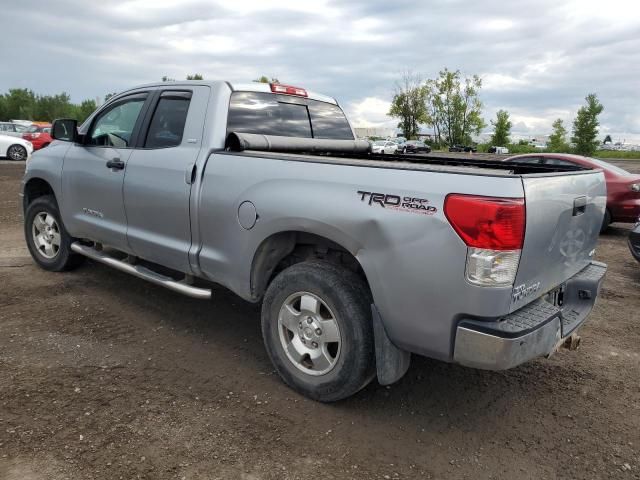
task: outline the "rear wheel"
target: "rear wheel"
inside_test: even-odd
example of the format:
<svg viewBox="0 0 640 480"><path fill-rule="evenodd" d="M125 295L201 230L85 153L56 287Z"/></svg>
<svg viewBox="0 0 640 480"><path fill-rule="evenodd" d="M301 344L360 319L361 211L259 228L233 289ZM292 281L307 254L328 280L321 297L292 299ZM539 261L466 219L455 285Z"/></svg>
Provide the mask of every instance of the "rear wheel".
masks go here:
<svg viewBox="0 0 640 480"><path fill-rule="evenodd" d="M281 272L268 287L262 307L262 331L267 352L274 366L281 377L291 388L312 399L324 402L336 401L353 395L369 383L375 375L374 341L371 323L370 296L364 282L354 273L342 267L319 261L297 263Z"/></svg>
<svg viewBox="0 0 640 480"><path fill-rule="evenodd" d="M15 161L19 161L26 160L28 154L26 148L21 145L12 145L8 148L7 153L8 158Z"/></svg>
<svg viewBox="0 0 640 480"><path fill-rule="evenodd" d="M67 232L63 225L56 201L53 196L49 195L37 198L28 205L25 214L25 221L24 225L26 242L31 255L35 262L43 269L53 271L71 270L83 262L85 257L72 252L70 246L74 240Z"/></svg>

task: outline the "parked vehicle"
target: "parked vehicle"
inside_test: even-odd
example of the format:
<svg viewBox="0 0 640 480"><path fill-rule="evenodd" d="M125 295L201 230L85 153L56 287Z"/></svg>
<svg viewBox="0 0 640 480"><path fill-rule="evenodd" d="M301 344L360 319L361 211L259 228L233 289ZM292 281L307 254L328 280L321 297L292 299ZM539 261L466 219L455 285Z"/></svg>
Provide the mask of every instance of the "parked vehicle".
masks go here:
<svg viewBox="0 0 640 480"><path fill-rule="evenodd" d="M27 160L33 151L33 146L30 142L18 137L0 134L0 157L5 157L10 160L19 161Z"/></svg>
<svg viewBox="0 0 640 480"><path fill-rule="evenodd" d="M431 147L423 142L418 140L410 140L399 146L399 151L404 154L409 153L431 153Z"/></svg>
<svg viewBox="0 0 640 480"><path fill-rule="evenodd" d="M640 262L640 220L634 227L632 231L630 232L628 240L628 244L631 252L635 259Z"/></svg>
<svg viewBox="0 0 640 480"><path fill-rule="evenodd" d="M51 131L51 124L32 124L26 131L22 136L24 139L29 141L33 144L34 150L38 150L42 148L46 147L52 142Z"/></svg>
<svg viewBox="0 0 640 480"><path fill-rule="evenodd" d="M477 151L477 147L475 146L471 146L459 145L457 144L449 147L449 152L469 152L476 153Z"/></svg>
<svg viewBox="0 0 640 480"><path fill-rule="evenodd" d="M607 187L607 203L601 231L606 230L611 222L632 223L637 221L640 216L640 175L630 173L621 168L601 160L577 155L550 153L538 153L534 154L527 154L511 157L504 161L513 161L544 165L554 165L568 166L577 165L594 169L603 169Z"/></svg>
<svg viewBox="0 0 640 480"><path fill-rule="evenodd" d="M335 100L291 85L205 81L160 83L135 88L114 96L79 128L73 119L53 122L53 145L32 155L22 184L26 243L36 263L48 271L70 270L87 257L178 292L205 300L211 297L211 282L223 285L247 301L262 303L262 332L269 357L283 381L299 392L319 401L335 401L356 393L376 376L383 386L404 376L413 353L477 368L502 370L550 353L585 321L594 304L607 266L592 259L604 210L606 193L603 173L574 166L540 166L448 157L405 156L403 162L384 162L385 156L371 153L368 142L356 141L347 119Z"/></svg>
<svg viewBox="0 0 640 480"><path fill-rule="evenodd" d="M488 148L488 153L497 154L509 154L509 151L507 147L492 146Z"/></svg>
<svg viewBox="0 0 640 480"><path fill-rule="evenodd" d="M398 144L394 142L390 141L385 141L379 140L381 141L376 141L372 143L371 148L371 152L379 154L393 154L397 153L398 148Z"/></svg>
<svg viewBox="0 0 640 480"><path fill-rule="evenodd" d="M26 128L18 124L10 122L0 122L0 134L5 135L21 138L23 133L26 129Z"/></svg>

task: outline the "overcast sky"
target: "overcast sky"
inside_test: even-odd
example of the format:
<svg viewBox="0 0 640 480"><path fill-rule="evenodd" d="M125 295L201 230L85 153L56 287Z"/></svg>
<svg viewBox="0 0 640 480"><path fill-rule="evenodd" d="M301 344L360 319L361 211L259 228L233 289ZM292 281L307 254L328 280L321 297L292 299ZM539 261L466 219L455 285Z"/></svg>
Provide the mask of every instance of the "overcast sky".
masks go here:
<svg viewBox="0 0 640 480"><path fill-rule="evenodd" d="M520 0L432 1L382 0L321 1L299 0L195 0L71 1L3 0L0 51L0 92L15 87L28 87L39 93L69 92L74 102L159 79L164 75L178 79L196 71L207 78L246 82L263 74L336 97L342 103L355 126L394 126L398 122L386 116L396 80L406 68L431 79L444 67L483 77L482 97L486 122L502 107L511 113L515 132L548 133L552 120L559 117L569 123L588 92L596 92L604 105L601 133L612 133L615 139L640 140L640 0Z"/></svg>

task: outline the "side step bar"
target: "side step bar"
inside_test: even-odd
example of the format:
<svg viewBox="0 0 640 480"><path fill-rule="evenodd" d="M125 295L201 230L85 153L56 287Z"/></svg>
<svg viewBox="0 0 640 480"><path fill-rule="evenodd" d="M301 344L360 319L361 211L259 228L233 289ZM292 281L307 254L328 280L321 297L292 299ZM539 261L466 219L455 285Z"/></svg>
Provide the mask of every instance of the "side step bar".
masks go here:
<svg viewBox="0 0 640 480"><path fill-rule="evenodd" d="M97 250L89 246L83 245L78 242L74 242L70 248L75 252L122 271L185 295L199 299L211 299L211 290L209 289L195 287L187 284L183 281L177 281L169 277L162 275L140 265L133 265L125 261L119 260L108 255L102 251Z"/></svg>

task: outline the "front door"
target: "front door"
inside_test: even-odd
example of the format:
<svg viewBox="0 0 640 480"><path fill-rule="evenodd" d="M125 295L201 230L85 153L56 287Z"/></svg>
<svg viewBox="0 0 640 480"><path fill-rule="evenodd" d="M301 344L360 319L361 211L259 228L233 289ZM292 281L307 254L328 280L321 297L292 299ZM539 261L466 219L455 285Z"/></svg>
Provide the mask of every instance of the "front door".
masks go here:
<svg viewBox="0 0 640 480"><path fill-rule="evenodd" d="M128 252L126 233L127 224L123 198L123 183L128 162L140 128L143 109L149 95L144 92L126 96L113 102L95 116L85 136L82 144L72 144L65 156L62 179L62 215L65 226L73 237L86 238Z"/></svg>

